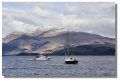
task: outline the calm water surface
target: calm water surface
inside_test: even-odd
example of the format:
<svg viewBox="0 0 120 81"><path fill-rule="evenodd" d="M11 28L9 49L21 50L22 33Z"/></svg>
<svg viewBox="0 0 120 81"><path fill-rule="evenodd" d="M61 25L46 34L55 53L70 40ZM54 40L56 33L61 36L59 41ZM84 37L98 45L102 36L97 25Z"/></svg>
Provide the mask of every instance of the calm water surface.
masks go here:
<svg viewBox="0 0 120 81"><path fill-rule="evenodd" d="M117 68L116 61L116 57L114 56L77 56L76 58L78 59L79 63L74 65L70 64L64 64L64 56L51 56L52 59L49 61L36 61L34 60L34 56L3 56L2 63L3 61L2 75L6 77L116 77L116 66Z"/></svg>

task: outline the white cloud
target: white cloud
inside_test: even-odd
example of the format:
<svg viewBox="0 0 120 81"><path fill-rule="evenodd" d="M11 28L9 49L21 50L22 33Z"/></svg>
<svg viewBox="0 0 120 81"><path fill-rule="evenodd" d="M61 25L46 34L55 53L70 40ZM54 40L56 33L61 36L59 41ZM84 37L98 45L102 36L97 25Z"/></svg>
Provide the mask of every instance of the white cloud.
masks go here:
<svg viewBox="0 0 120 81"><path fill-rule="evenodd" d="M17 31L27 32L35 30L37 28L41 27L41 25L51 25L46 27L48 27L48 29L54 27L61 27L65 28L72 27L69 29L72 29L76 31L92 32L98 34L106 36L113 37L115 36L115 25L115 4L113 3L74 3L73 5L69 5L66 3L64 4L60 3L58 3L62 5L55 5L56 3L21 3L21 7L24 4L24 6L32 6L31 8L27 10L21 9L3 8L3 13L2 17L3 21L3 36L4 36L10 33L10 32ZM110 30L107 30L108 29Z"/></svg>
<svg viewBox="0 0 120 81"><path fill-rule="evenodd" d="M39 6L35 6L32 11L31 13L33 13L39 16L41 16L45 17L51 14L45 9L40 8Z"/></svg>

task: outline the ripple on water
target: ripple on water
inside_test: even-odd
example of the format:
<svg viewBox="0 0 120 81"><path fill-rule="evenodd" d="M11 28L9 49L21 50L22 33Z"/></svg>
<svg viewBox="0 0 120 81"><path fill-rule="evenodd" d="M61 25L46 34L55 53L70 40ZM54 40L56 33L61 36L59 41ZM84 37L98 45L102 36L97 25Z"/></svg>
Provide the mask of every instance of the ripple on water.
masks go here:
<svg viewBox="0 0 120 81"><path fill-rule="evenodd" d="M78 56L77 58L79 62L77 62L79 63L74 65L68 64L64 64L64 57L62 56L54 56L52 57L53 59L49 61L40 61L28 60L35 58L31 56L12 56L8 57L3 56L3 66L5 67L1 68L4 70L2 72L3 76L10 77L116 77L117 72L116 69L116 60L115 56Z"/></svg>

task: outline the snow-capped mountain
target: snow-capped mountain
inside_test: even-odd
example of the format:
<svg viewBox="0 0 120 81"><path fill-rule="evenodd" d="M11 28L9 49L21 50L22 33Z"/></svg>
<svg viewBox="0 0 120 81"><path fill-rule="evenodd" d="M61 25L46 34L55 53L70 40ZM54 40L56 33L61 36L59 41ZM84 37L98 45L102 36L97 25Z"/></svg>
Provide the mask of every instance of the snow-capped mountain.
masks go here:
<svg viewBox="0 0 120 81"><path fill-rule="evenodd" d="M38 29L31 33L12 33L7 36L4 38L3 39L3 55L13 55L24 52L29 53L38 53L42 54L49 53L49 54L54 52L57 51L64 49L65 41L66 43L66 39L68 32L67 34L67 29L59 28L58 29L54 28L52 29L44 30L44 31L40 29ZM89 33L81 32L70 31L69 36L70 34L70 44L74 44L76 46L84 45L95 44L115 44L115 39L104 37L103 37L99 35Z"/></svg>

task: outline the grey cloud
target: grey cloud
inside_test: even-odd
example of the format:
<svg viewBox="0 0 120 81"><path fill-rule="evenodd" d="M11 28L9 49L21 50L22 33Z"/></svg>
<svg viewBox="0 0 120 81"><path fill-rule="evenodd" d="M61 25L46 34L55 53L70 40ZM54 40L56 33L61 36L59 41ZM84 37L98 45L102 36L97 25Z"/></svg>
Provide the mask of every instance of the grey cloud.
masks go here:
<svg viewBox="0 0 120 81"><path fill-rule="evenodd" d="M114 37L115 29L115 4L113 3L78 3L75 5L71 5L65 4L62 6L59 5L57 6L52 3L21 3L19 4L23 4L27 6L31 6L30 10L27 11L23 10L18 10L6 8L3 8L3 12L2 16L3 22L3 34L4 36L8 34L13 31L22 31L26 32L34 30L37 28L39 28L42 24L45 25L53 25L52 27L61 27L65 28L72 27L70 28L76 31L92 32L93 33L103 35L103 36ZM50 28L52 28L51 27L47 27ZM73 6L73 10L72 8ZM61 12L58 12L59 11ZM108 29L110 30L107 30Z"/></svg>

